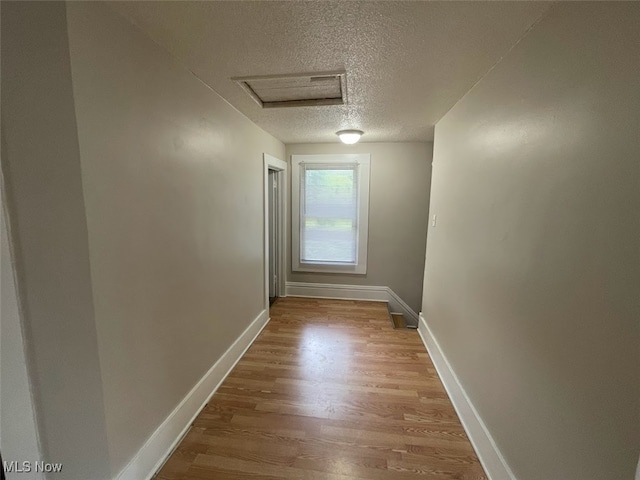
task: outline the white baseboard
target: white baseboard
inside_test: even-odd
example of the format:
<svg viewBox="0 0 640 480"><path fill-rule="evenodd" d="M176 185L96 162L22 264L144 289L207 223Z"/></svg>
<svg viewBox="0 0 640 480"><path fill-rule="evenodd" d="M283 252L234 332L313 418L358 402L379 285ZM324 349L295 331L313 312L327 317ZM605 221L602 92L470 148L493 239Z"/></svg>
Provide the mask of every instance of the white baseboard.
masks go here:
<svg viewBox="0 0 640 480"><path fill-rule="evenodd" d="M389 296L389 307L392 312L397 312L403 314L406 325L411 325L417 327L418 325L419 318L418 314L409 307L394 291L387 287Z"/></svg>
<svg viewBox="0 0 640 480"><path fill-rule="evenodd" d="M286 282L286 289L287 296L300 297L325 298L332 299L359 300L388 302L387 287L377 286L344 285L334 284L306 283L296 282Z"/></svg>
<svg viewBox="0 0 640 480"><path fill-rule="evenodd" d="M501 454L483 421L465 391L424 318L421 313L419 317L418 332L441 379L465 430L490 480L516 480L516 478Z"/></svg>
<svg viewBox="0 0 640 480"><path fill-rule="evenodd" d="M387 302L392 312L402 313L405 318L407 325L418 326L418 314L414 311L394 292L389 287L383 286L373 286L351 285L328 284L293 282L286 282L286 295L293 297L304 297L372 301Z"/></svg>
<svg viewBox="0 0 640 480"><path fill-rule="evenodd" d="M116 478L120 480L150 480L170 455L187 432L195 418L258 335L269 321L268 310L263 310L222 356L200 380L149 438L135 456Z"/></svg>

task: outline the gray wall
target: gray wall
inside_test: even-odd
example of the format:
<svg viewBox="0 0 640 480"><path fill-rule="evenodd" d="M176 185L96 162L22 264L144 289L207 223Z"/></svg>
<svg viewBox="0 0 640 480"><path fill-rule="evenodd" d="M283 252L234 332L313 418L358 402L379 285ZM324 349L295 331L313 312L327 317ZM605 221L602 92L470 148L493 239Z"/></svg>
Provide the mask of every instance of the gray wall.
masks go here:
<svg viewBox="0 0 640 480"><path fill-rule="evenodd" d="M426 319L472 401L518 480L631 480L640 450L639 405L640 285L640 87L640 5L627 3L567 3L556 4L539 24L436 125L430 214L438 214L438 227L429 229L423 304Z"/></svg>
<svg viewBox="0 0 640 480"><path fill-rule="evenodd" d="M49 460L65 463L65 479L83 480L115 477L152 433L264 307L262 152L284 158L284 145L251 123L175 61L163 50L103 3L2 3L2 132L6 145L2 158L17 254L18 288L23 299L36 380L36 407L40 415L44 453Z"/></svg>
<svg viewBox="0 0 640 480"><path fill-rule="evenodd" d="M334 144L287 144L286 153L288 162L293 154L371 153L368 254L367 274L363 275L350 275L291 272L291 253L287 254L289 269L289 282L327 283L357 285L388 286L417 313L420 309L429 200L429 190L431 175L432 143L363 143L347 146L338 142Z"/></svg>

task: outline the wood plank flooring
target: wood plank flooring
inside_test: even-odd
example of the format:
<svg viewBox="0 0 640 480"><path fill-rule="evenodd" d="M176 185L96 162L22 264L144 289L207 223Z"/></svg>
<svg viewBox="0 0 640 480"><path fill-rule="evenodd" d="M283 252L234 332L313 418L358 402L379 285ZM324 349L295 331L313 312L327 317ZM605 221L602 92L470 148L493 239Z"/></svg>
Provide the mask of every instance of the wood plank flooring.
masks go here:
<svg viewBox="0 0 640 480"><path fill-rule="evenodd" d="M396 328L406 328L406 325L403 314L391 313L391 318L395 329Z"/></svg>
<svg viewBox="0 0 640 480"><path fill-rule="evenodd" d="M487 478L461 425L416 330L394 330L390 324L386 305L382 303L294 298L280 298L271 308L271 321L236 366L194 422L193 427L155 478L159 480L251 479L366 480L452 479L459 480L479 480Z"/></svg>

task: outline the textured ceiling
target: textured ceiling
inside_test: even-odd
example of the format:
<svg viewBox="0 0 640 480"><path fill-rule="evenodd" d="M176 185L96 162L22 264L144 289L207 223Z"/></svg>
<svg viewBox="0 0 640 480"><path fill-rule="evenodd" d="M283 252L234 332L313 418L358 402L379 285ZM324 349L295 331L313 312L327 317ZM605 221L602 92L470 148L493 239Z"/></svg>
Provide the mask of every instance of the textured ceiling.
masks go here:
<svg viewBox="0 0 640 480"><path fill-rule="evenodd" d="M424 141L433 139L433 126L525 33L550 7L550 2L385 2L381 1L297 2L262 1L132 2L109 3L175 56L177 60L258 125L286 143L335 142L337 130L352 128L365 130L363 141ZM326 71L346 69L348 105L263 109L232 81L232 77Z"/></svg>

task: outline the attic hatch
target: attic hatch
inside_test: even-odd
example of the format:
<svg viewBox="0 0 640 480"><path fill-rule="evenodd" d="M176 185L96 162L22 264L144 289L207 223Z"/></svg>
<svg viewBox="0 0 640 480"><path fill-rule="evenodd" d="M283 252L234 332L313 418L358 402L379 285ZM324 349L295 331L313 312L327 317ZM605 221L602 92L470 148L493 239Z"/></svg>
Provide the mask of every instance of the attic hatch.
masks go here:
<svg viewBox="0 0 640 480"><path fill-rule="evenodd" d="M346 71L332 71L313 73L244 77L236 77L231 79L241 86L262 108L272 108L310 106L341 105L346 103Z"/></svg>

